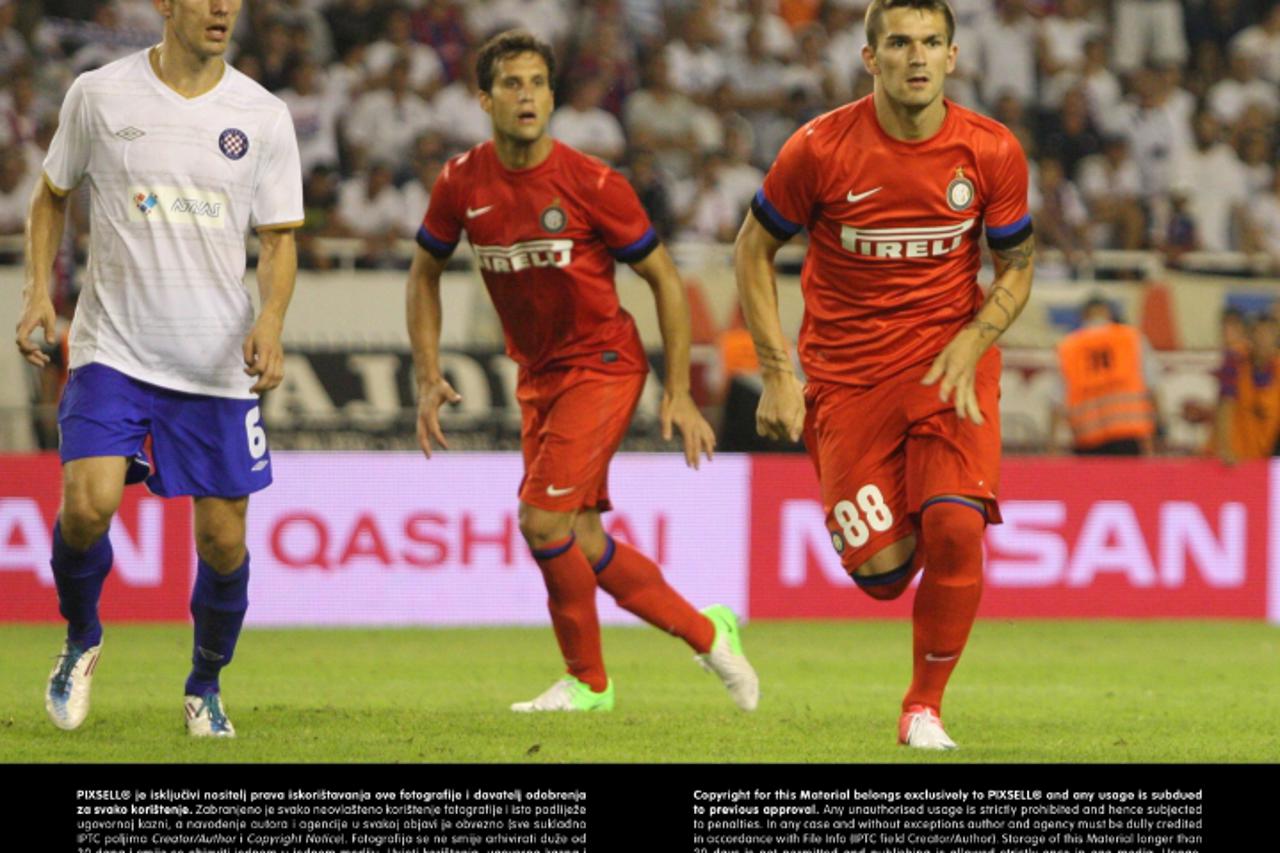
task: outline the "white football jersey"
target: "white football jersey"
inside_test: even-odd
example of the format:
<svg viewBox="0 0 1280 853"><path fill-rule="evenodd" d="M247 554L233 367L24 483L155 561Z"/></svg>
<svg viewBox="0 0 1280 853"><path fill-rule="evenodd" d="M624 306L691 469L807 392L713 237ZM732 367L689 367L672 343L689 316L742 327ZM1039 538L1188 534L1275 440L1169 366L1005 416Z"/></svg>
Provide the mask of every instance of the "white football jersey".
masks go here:
<svg viewBox="0 0 1280 853"><path fill-rule="evenodd" d="M69 191L87 177L91 188L91 233L87 283L81 294L71 332L71 367L100 362L139 380L180 391L234 398L251 398L254 379L244 374L242 346L255 318L245 279L247 230L251 227L302 225L303 213L298 147L290 115L284 103L228 64L216 87L191 100L170 89L156 75L144 50L77 77L62 104L60 122L43 166L48 180L56 189Z"/></svg>

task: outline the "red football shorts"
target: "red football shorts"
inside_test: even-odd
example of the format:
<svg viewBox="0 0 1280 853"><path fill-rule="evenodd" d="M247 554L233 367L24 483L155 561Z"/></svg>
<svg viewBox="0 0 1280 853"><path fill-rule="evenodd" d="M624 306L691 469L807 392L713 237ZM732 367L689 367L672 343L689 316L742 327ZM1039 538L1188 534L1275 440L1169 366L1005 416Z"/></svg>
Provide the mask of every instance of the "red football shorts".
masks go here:
<svg viewBox="0 0 1280 853"><path fill-rule="evenodd" d="M547 511L572 512L583 509L611 510L607 487L608 464L624 438L648 374L610 374L578 367L531 375L521 370L516 395L522 414L521 438L525 472L518 495L522 502Z"/></svg>
<svg viewBox="0 0 1280 853"><path fill-rule="evenodd" d="M806 389L805 443L818 474L828 529L845 568L851 572L888 545L918 532L922 503L940 495L957 495L979 499L985 504L989 523L1000 522L996 497L1001 447L999 421L1001 354L994 347L982 356L976 372L976 392L984 422L981 426L957 417L953 403L940 401L938 384L923 386L920 381L930 365L919 365L880 385L868 389L832 383L810 382Z"/></svg>

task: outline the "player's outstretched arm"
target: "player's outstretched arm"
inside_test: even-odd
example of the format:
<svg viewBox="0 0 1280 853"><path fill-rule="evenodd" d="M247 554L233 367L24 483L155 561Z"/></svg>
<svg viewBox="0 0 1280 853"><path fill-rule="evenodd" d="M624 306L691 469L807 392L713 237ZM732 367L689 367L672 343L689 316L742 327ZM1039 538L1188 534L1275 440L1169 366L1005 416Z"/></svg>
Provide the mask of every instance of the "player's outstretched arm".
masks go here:
<svg viewBox="0 0 1280 853"><path fill-rule="evenodd" d="M56 314L49 292L52 265L63 235L67 202L67 195L56 193L46 180L40 180L33 190L27 218L24 245L26 262L25 267L22 314L16 329L16 344L24 359L35 366L42 367L49 362L49 357L32 338L37 328L43 329L46 343L52 344L55 340Z"/></svg>
<svg viewBox="0 0 1280 853"><path fill-rule="evenodd" d="M285 317L295 286L297 267L296 241L293 228L270 229L264 228L258 231L260 246L257 270L261 307L258 317L243 345L245 374L258 377L251 391L259 394L277 387L284 377L284 355L281 341Z"/></svg>
<svg viewBox="0 0 1280 853"><path fill-rule="evenodd" d="M963 328L935 359L922 381L926 386L940 381L939 395L944 402L953 399L958 417L979 424L983 422L975 391L976 367L981 356L1017 319L1029 299L1034 271L1035 239L1033 233L1016 246L992 250L996 271L996 277L983 304L972 321Z"/></svg>
<svg viewBox="0 0 1280 853"><path fill-rule="evenodd" d="M763 391L756 415L757 432L762 436L779 441L798 441L802 435L805 412L803 388L794 371L786 338L782 331L778 303L774 257L784 243L764 228L752 213L748 212L735 243L734 257L736 281L745 321L751 334L762 373Z"/></svg>
<svg viewBox="0 0 1280 853"><path fill-rule="evenodd" d="M418 444L426 457L430 458L432 441L445 450L448 446L439 423L439 409L445 402L456 403L462 399L440 372L439 355L442 321L440 281L446 262L419 247L415 252L408 277L406 295L407 324L413 355L418 401L416 432Z"/></svg>
<svg viewBox="0 0 1280 853"><path fill-rule="evenodd" d="M658 245L653 251L631 267L649 284L653 292L664 346L665 366L665 383L660 415L663 440L671 440L674 428L678 429L683 440L686 464L697 469L702 455L711 460L715 444L714 432L693 401L690 390L690 343L691 335L688 305L681 280L673 261L664 246Z"/></svg>

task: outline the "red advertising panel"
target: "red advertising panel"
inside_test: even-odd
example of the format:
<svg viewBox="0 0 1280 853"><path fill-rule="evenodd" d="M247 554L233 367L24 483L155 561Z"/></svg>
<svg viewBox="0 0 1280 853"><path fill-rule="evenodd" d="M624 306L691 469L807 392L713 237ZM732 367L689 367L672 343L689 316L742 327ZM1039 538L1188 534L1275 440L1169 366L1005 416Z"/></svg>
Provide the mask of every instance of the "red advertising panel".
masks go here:
<svg viewBox="0 0 1280 853"><path fill-rule="evenodd" d="M152 495L139 485L125 489L124 501L110 531L115 563L102 592L101 615L106 620L186 620L194 565L190 500L166 500ZM60 468L56 454L0 456L0 621L60 621L50 565L52 527L60 500Z"/></svg>
<svg viewBox="0 0 1280 853"><path fill-rule="evenodd" d="M992 617L1267 617L1268 464L1260 462L1227 467L1215 461L1032 459L1007 459L1002 472L1001 505L1005 523L988 529L986 579L981 615ZM844 574L825 527L816 480L806 458L761 456L754 459L752 478L750 612L753 618L858 617L897 617L909 614L910 594L891 604L875 601L856 590Z"/></svg>

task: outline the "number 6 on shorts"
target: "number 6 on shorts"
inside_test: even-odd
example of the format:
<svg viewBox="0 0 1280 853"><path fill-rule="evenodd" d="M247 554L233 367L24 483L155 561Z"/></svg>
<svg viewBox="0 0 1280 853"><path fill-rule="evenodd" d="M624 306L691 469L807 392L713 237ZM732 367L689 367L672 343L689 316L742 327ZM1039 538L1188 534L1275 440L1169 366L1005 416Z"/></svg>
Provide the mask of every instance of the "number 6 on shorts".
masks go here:
<svg viewBox="0 0 1280 853"><path fill-rule="evenodd" d="M260 407L256 406L246 414L245 425L248 441L249 451L253 459L259 459L264 455L267 449L267 437L264 429L260 424L261 417Z"/></svg>
<svg viewBox="0 0 1280 853"><path fill-rule="evenodd" d="M836 522L840 526L846 545L856 548L865 544L870 537L870 531L883 532L890 529L894 520L891 510L886 504L879 488L873 484L867 484L860 488L855 495L856 504L848 500L841 500L833 507L832 514Z"/></svg>

